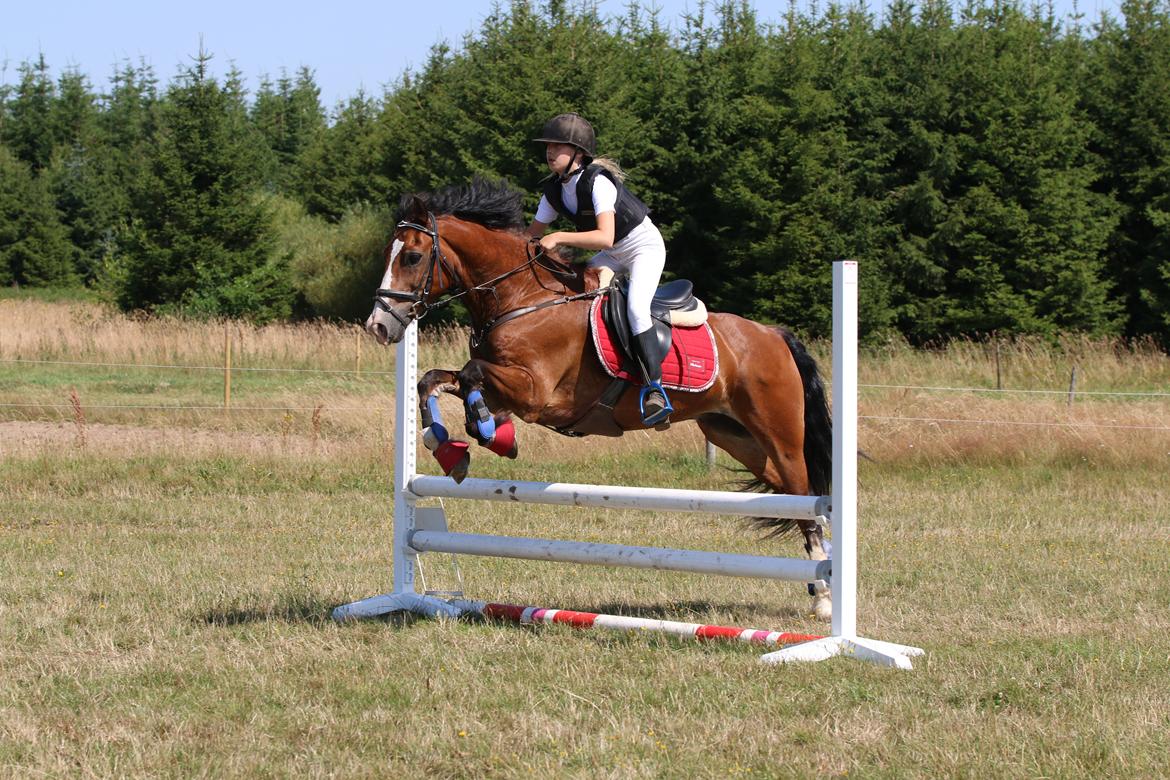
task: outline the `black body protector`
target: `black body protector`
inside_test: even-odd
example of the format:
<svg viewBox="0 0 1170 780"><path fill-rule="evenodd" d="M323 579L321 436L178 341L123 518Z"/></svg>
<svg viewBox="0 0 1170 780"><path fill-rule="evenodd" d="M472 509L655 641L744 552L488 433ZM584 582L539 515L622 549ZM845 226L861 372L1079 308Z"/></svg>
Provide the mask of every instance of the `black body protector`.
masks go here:
<svg viewBox="0 0 1170 780"><path fill-rule="evenodd" d="M596 177L601 174L614 183L618 194L615 210L615 224L614 243L622 240L635 228L643 222L650 212L648 207L628 190L614 175L600 165L591 164L583 170L576 186L578 210L576 214L569 212L563 202L561 181L555 176L545 183L543 193L549 204L563 217L572 221L578 231L589 231L597 229L597 217L593 210L592 190Z"/></svg>

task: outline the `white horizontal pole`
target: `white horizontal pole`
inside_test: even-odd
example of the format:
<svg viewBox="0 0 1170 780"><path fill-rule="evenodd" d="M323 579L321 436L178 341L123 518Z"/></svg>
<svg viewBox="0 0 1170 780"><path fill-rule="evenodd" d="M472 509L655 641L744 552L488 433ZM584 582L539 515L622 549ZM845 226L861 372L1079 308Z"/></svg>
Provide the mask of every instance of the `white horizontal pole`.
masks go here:
<svg viewBox="0 0 1170 780"><path fill-rule="evenodd" d="M806 582L829 578L832 562L689 550L556 540L417 530L410 537L409 546L418 552L434 552L597 565L603 565Z"/></svg>
<svg viewBox="0 0 1170 780"><path fill-rule="evenodd" d="M829 514L830 497L824 496L805 496L759 493L595 485L568 483L552 483L468 478L460 484L447 477L416 475L409 482L408 491L418 497L456 498L508 502L549 504L604 508L670 511L812 520Z"/></svg>

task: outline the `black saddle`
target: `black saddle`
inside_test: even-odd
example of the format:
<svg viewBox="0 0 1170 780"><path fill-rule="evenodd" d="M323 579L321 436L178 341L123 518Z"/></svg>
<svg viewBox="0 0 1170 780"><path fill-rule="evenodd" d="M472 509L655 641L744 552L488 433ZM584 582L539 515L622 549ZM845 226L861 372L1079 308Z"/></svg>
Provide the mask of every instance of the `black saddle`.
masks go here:
<svg viewBox="0 0 1170 780"><path fill-rule="evenodd" d="M700 305L693 295L693 286L690 280L677 279L658 287L651 304L651 310L660 361L668 354L672 341L670 311L693 311ZM627 303L629 280L626 276L616 277L611 284L603 312L603 318L620 347L623 354L623 364L637 365L637 361L633 354L631 346L631 334L627 311Z"/></svg>

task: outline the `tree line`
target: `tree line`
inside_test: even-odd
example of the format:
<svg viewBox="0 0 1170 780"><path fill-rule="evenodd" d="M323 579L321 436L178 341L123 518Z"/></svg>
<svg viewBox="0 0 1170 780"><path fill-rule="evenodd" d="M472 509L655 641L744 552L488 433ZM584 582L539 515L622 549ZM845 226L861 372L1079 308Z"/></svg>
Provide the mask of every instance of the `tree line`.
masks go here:
<svg viewBox="0 0 1170 780"><path fill-rule="evenodd" d="M548 116L574 109L595 123L601 152L620 161L668 240L667 275L691 278L709 306L820 335L829 332L831 260L862 260L862 325L873 336L898 335L916 343L995 332L1048 334L1065 331L1153 338L1170 345L1170 0L1123 0L1120 18L1056 18L1051 10L1008 0L893 0L878 18L858 3L762 20L746 0L699 3L696 12L669 21L635 3L619 18L602 18L590 3L514 1L498 5L457 49L442 44L378 96L358 92L326 111L309 67L268 79L250 96L238 70L216 78L204 51L163 86L148 63L124 63L101 90L74 68L54 77L44 57L20 65L13 83L0 87L0 285L93 287L125 309L274 319L307 316L354 317L366 312L399 195L482 177L504 177L526 192L529 214L535 209L544 156L530 141Z"/></svg>

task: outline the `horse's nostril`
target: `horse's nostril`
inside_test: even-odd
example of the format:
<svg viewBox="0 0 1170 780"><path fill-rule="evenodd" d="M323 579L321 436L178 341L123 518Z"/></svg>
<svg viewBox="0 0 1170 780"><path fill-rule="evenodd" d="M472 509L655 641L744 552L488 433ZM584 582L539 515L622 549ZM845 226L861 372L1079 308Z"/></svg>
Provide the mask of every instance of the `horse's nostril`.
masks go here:
<svg viewBox="0 0 1170 780"><path fill-rule="evenodd" d="M380 323L377 323L372 326L371 331L375 338L381 342L388 340L388 333L384 325Z"/></svg>

